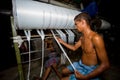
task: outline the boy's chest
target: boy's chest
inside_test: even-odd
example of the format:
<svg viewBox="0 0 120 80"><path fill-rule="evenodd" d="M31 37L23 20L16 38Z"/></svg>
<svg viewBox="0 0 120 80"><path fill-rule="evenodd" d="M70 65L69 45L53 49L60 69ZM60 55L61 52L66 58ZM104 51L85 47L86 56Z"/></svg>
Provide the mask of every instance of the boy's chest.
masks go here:
<svg viewBox="0 0 120 80"><path fill-rule="evenodd" d="M92 50L93 48L93 44L90 38L83 38L82 41L81 46L84 51L88 51L87 52Z"/></svg>

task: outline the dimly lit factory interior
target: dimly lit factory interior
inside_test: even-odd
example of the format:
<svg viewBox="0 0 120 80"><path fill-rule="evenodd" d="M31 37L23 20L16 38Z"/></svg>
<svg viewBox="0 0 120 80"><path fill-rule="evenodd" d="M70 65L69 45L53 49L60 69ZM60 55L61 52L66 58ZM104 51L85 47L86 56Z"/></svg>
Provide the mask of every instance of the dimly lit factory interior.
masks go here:
<svg viewBox="0 0 120 80"><path fill-rule="evenodd" d="M56 36L59 37L67 43L71 44L71 45L76 43L79 39L80 36L81 38L81 33L76 30L74 22L74 17L80 13L84 12L82 11L87 11L92 16L97 17L98 21L97 22L98 27L93 25L92 29L102 36L104 40L105 46L110 63L110 68L103 72L100 76L101 80L119 80L120 78L119 73L120 75L120 56L119 52L120 48L120 37L119 33L120 31L120 21L119 23L120 15L118 10L119 6L119 5L117 1L109 0L1 0L0 3L0 25L1 29L0 30L1 44L0 48L1 52L0 61L0 80L42 80L35 77L42 77L43 74L45 70L45 64L44 66L45 61L48 57L52 44L54 45L55 50L60 58L60 64L58 67L58 71L62 72L61 71L61 65L65 66L70 64L74 69L74 67L71 62L77 61L81 58L80 54L82 50L80 48L75 51L70 50L65 47L59 43L56 37ZM47 80L59 80L59 79L56 75L56 74L52 69L52 71ZM96 2L96 5L90 5L93 1Z"/></svg>

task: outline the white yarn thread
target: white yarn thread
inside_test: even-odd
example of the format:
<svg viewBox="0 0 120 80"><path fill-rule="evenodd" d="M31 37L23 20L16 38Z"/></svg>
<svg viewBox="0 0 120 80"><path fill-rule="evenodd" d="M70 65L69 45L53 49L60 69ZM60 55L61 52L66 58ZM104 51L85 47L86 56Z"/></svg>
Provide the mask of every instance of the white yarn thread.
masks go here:
<svg viewBox="0 0 120 80"><path fill-rule="evenodd" d="M42 77L43 71L44 58L44 40L45 36L43 30L41 30L41 33L38 29L37 32L40 36L42 40L42 63L41 68L40 77Z"/></svg>
<svg viewBox="0 0 120 80"><path fill-rule="evenodd" d="M80 11L66 8L65 7L61 7L53 5L40 2L29 0L31 1L27 0L16 0L13 4L13 11L14 15L13 15L15 20L13 21L15 21L15 25L17 25L17 29L75 29L74 24L74 18L78 13L79 15Z"/></svg>
<svg viewBox="0 0 120 80"><path fill-rule="evenodd" d="M74 66L69 58L63 48L59 42L56 38L54 33L52 29L51 31L53 36L61 49L70 63L74 70L76 70Z"/></svg>
<svg viewBox="0 0 120 80"><path fill-rule="evenodd" d="M13 37L13 41L14 43L18 43L18 47L20 48L23 42L22 38L20 37L22 36L15 36L17 37Z"/></svg>
<svg viewBox="0 0 120 80"><path fill-rule="evenodd" d="M29 79L30 77L30 72L31 60L30 47L30 39L31 35L30 30L26 31L25 29L24 32L26 36L28 41L29 51L29 60L28 71L27 80L31 80Z"/></svg>

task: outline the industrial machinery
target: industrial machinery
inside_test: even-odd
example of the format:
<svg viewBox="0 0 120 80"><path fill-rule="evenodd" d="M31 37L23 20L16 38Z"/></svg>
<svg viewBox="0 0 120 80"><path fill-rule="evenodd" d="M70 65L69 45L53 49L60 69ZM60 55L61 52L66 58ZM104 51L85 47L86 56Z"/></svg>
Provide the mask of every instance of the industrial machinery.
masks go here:
<svg viewBox="0 0 120 80"><path fill-rule="evenodd" d="M66 59L71 64L73 68L74 69L75 69L73 65L72 64L72 62L66 53L70 51L68 51L57 41L56 36L58 36L64 40L66 42L72 44L74 44L77 39L78 36L81 36L75 31L74 18L76 15L82 13L76 9L72 9L51 4L35 0L12 0L12 12L11 21L13 37L14 46L16 55L16 59L18 64L18 71L20 80L31 80L33 74L37 74L35 72L39 71L40 72L39 76L42 77L42 75L44 68L44 60L47 55L48 51L48 45L51 41L51 39L54 40L55 46L58 52L64 54L61 54L61 64L66 64ZM102 19L101 20L102 24L100 29L105 29L110 27L110 24L106 21ZM36 68L37 71L33 71L33 67L31 66L35 65L34 61L38 61L38 65L40 66L40 70L38 67L38 69ZM26 67L27 65L27 69L23 69L25 65Z"/></svg>
<svg viewBox="0 0 120 80"><path fill-rule="evenodd" d="M26 80L24 79L31 80L32 68L32 61L36 61L39 60L42 62L39 62L40 66L41 66L39 71L40 73L40 77L42 77L43 70L44 66L44 59L46 55L47 51L46 53L48 46L47 48L47 43L51 42L48 40L52 37L55 41L57 47L58 44L58 49L60 49L63 54L61 55L62 57L62 64L65 64L66 59L68 60L73 67L74 68L71 61L67 55L66 51L64 49L61 44L57 41L56 36L58 36L62 38L65 41L71 44L73 44L75 41L75 36L76 36L74 31L75 29L74 22L74 18L77 14L81 13L80 11L63 7L58 6L41 2L37 1L27 0L12 0L13 10L12 9L13 16L11 16L11 21L13 37L13 40L16 53L16 60L17 58L19 76L20 80ZM27 66L27 70L23 70L23 63L28 63ZM22 61L24 55L27 55L24 60L28 59L27 60L22 62ZM36 58L33 59L33 56L37 55L33 53L38 53ZM25 49L27 48L26 52L22 50L26 50ZM24 48L21 47L25 46L24 47Z"/></svg>

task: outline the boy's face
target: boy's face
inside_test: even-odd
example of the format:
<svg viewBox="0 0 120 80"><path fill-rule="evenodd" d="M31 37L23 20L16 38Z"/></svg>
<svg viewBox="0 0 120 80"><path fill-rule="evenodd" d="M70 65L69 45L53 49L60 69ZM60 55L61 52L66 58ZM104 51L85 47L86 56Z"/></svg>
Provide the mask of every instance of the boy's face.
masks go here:
<svg viewBox="0 0 120 80"><path fill-rule="evenodd" d="M77 30L81 32L82 28L81 27L81 21L75 21L75 25Z"/></svg>

